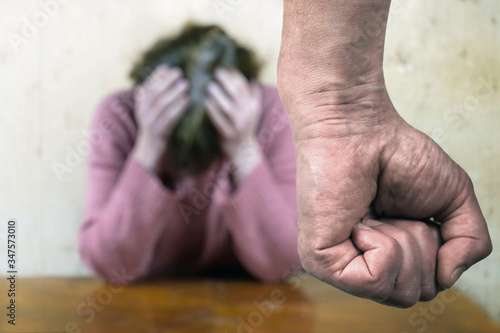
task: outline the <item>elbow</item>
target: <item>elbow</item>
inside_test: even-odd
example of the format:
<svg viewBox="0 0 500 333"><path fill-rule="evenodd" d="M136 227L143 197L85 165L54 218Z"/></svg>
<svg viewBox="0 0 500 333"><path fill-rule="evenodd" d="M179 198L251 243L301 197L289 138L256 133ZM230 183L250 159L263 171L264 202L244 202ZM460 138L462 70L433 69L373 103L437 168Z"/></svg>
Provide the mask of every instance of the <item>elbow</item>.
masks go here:
<svg viewBox="0 0 500 333"><path fill-rule="evenodd" d="M121 286L126 286L134 283L138 281L143 276L128 272L123 266L121 269L117 268L114 268L109 271L104 272L95 270L97 277L99 278L108 284L116 285Z"/></svg>
<svg viewBox="0 0 500 333"><path fill-rule="evenodd" d="M259 253L255 253L251 260L246 267L253 276L263 283L279 283L288 279L293 275L303 269L297 248L296 238L294 240L277 248L269 249L265 251L260 251Z"/></svg>
<svg viewBox="0 0 500 333"><path fill-rule="evenodd" d="M286 268L269 272L260 272L253 275L259 280L259 281L263 283L268 284L280 283L285 281L295 274L301 270L301 267L288 267L290 268Z"/></svg>
<svg viewBox="0 0 500 333"><path fill-rule="evenodd" d="M260 282L266 284L273 284L283 282L285 278L281 278L283 277L279 274L260 273L258 274L254 274L255 278Z"/></svg>
<svg viewBox="0 0 500 333"><path fill-rule="evenodd" d="M251 271L252 275L262 283L267 283L271 284L276 283L280 283L288 279L292 276L298 272L302 270L302 268L298 254L286 259L282 258L278 260L270 260L264 264L254 267Z"/></svg>
<svg viewBox="0 0 500 333"><path fill-rule="evenodd" d="M81 259L85 266L91 270L98 279L108 284L123 286L131 284L137 281L145 275L138 272L138 271L124 265L119 264L96 259L92 254L85 252L81 252L80 255Z"/></svg>
<svg viewBox="0 0 500 333"><path fill-rule="evenodd" d="M78 249L80 258L84 265L94 273L97 278L108 284L124 286L135 282L145 276L138 269L134 269L133 265L127 265L126 261L116 260L115 256L106 257L105 253L110 253L107 250L99 249L90 242L86 240L82 231L79 233Z"/></svg>

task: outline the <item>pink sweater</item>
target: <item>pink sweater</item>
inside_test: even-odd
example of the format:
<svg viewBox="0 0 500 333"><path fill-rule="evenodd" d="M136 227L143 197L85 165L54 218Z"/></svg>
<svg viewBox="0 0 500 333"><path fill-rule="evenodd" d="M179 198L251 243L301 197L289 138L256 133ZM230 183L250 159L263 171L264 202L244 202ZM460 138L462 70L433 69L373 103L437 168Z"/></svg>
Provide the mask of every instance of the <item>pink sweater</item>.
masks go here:
<svg viewBox="0 0 500 333"><path fill-rule="evenodd" d="M238 188L232 189L229 180L230 164L226 161L219 163L197 178L184 181L175 191L171 190L130 155L138 132L133 113L133 95L130 90L120 91L105 98L99 103L91 127L92 144L87 159L87 181L83 223L79 232L79 251L83 262L101 278L111 283L122 283L153 275L164 275L170 272L185 272L194 273L203 269L242 266L255 277L266 282L278 281L301 269L297 249L295 162L293 142L287 117L276 88L263 86L262 114L257 137L264 159ZM120 276L127 275L127 281L120 281Z"/></svg>

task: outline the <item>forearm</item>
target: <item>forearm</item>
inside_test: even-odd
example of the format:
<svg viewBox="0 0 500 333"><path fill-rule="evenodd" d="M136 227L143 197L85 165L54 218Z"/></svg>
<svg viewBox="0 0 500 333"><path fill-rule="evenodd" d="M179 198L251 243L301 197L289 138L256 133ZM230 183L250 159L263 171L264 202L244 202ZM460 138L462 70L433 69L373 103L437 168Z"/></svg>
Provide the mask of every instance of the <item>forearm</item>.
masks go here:
<svg viewBox="0 0 500 333"><path fill-rule="evenodd" d="M257 140L253 138L247 142L230 157L231 169L231 178L235 189L241 186L244 182L250 175L253 171L263 160L263 156Z"/></svg>
<svg viewBox="0 0 500 333"><path fill-rule="evenodd" d="M176 185L174 177L166 171L166 156L167 142L164 140L155 140L141 133L138 136L131 154L142 166L161 181L164 186L170 190L175 191L176 189Z"/></svg>
<svg viewBox="0 0 500 333"><path fill-rule="evenodd" d="M157 140L149 140L144 136L139 134L132 151L132 156L146 169L159 177L161 169L160 171L161 158L166 148L166 142L162 142Z"/></svg>
<svg viewBox="0 0 500 333"><path fill-rule="evenodd" d="M295 269L301 268L297 250L297 237L295 193L295 184L278 184L274 178L267 162L263 161L249 177L245 183L223 207L223 212L228 222L234 244L235 251L240 261L248 271L258 278L265 281L277 281L283 279Z"/></svg>
<svg viewBox="0 0 500 333"><path fill-rule="evenodd" d="M128 159L116 184L112 185L107 182L104 169L90 166L89 175L89 181L86 197L98 196L105 191L110 193L102 202L85 207L85 220L79 232L80 253L84 262L104 279L111 280L113 270L125 269L127 273L133 275L138 278L148 273L157 243L166 227L170 228L168 236L175 240L181 232L180 228L185 224L181 221L174 221L180 198L164 189L160 182L132 158ZM172 241L172 254L176 249ZM113 186L111 190L106 188Z"/></svg>
<svg viewBox="0 0 500 333"><path fill-rule="evenodd" d="M351 87L373 82L383 82L382 68L385 33L390 0L370 0L356 1L334 0L284 0L284 11L283 32L278 74L280 90L280 94L288 92L307 96L313 93L320 93L332 91L342 91Z"/></svg>

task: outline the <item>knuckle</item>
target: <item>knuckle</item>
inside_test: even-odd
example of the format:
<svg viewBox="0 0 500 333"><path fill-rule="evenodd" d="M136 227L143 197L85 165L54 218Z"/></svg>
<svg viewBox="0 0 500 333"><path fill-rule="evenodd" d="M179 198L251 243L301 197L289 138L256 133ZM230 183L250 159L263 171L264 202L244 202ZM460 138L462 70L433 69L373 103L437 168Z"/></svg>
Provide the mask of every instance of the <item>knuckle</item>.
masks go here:
<svg viewBox="0 0 500 333"><path fill-rule="evenodd" d="M412 233L406 230L400 230L399 233L399 241L403 244L411 244L414 240Z"/></svg>
<svg viewBox="0 0 500 333"><path fill-rule="evenodd" d="M430 230L430 229L426 223L422 222L418 222L416 223L412 223L412 228L415 235L425 237L427 236Z"/></svg>
<svg viewBox="0 0 500 333"><path fill-rule="evenodd" d="M410 307L416 304L419 300L421 296L421 291L419 287L417 290L410 291L405 293L406 294L404 298L403 299L403 306Z"/></svg>
<svg viewBox="0 0 500 333"><path fill-rule="evenodd" d="M423 288L422 289L422 293L421 293L419 301L426 302L433 300L437 295L438 293L437 288L434 286L427 286Z"/></svg>
<svg viewBox="0 0 500 333"><path fill-rule="evenodd" d="M430 239L432 239L433 236L431 227L424 222L411 222L407 230L411 235L412 238L420 242L424 242Z"/></svg>
<svg viewBox="0 0 500 333"><path fill-rule="evenodd" d="M395 239L391 237L388 237L388 238L385 245L389 254L396 255L400 258L401 254L401 247L398 241Z"/></svg>
<svg viewBox="0 0 500 333"><path fill-rule="evenodd" d="M412 294L414 295L409 295L398 300L398 307L405 309L409 308L413 306L418 303L419 299L419 295L417 294Z"/></svg>
<svg viewBox="0 0 500 333"><path fill-rule="evenodd" d="M417 304L420 298L421 293L420 290L415 290L411 291L405 292L403 297L402 298L401 303L401 307L404 308L408 308Z"/></svg>
<svg viewBox="0 0 500 333"><path fill-rule="evenodd" d="M413 306L418 303L420 296L420 290L413 290L409 291L405 290L399 291L394 291L390 298L380 302L385 305L393 306L405 309Z"/></svg>
<svg viewBox="0 0 500 333"><path fill-rule="evenodd" d="M493 250L493 246L490 238L488 236L488 239L484 241L480 242L480 244L478 252L480 259L480 260L485 258L491 254Z"/></svg>

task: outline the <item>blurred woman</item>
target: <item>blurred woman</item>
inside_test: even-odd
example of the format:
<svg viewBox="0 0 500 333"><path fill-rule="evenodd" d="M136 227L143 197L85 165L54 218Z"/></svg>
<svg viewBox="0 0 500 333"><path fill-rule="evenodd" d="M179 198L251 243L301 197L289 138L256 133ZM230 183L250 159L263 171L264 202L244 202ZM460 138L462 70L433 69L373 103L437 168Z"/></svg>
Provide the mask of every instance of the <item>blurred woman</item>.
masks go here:
<svg viewBox="0 0 500 333"><path fill-rule="evenodd" d="M83 224L79 233L79 248L82 261L100 277L110 282L123 284L143 277L172 274L199 273L209 270L236 272L242 269L260 280L269 282L282 280L300 268L297 246L295 170L294 148L287 117L276 88L256 82L259 66L253 53L239 44L217 26L187 26L178 36L161 40L146 52L132 70L133 89L112 93L99 103L92 124L93 131L98 131L103 140L91 147L87 161L87 181Z"/></svg>

